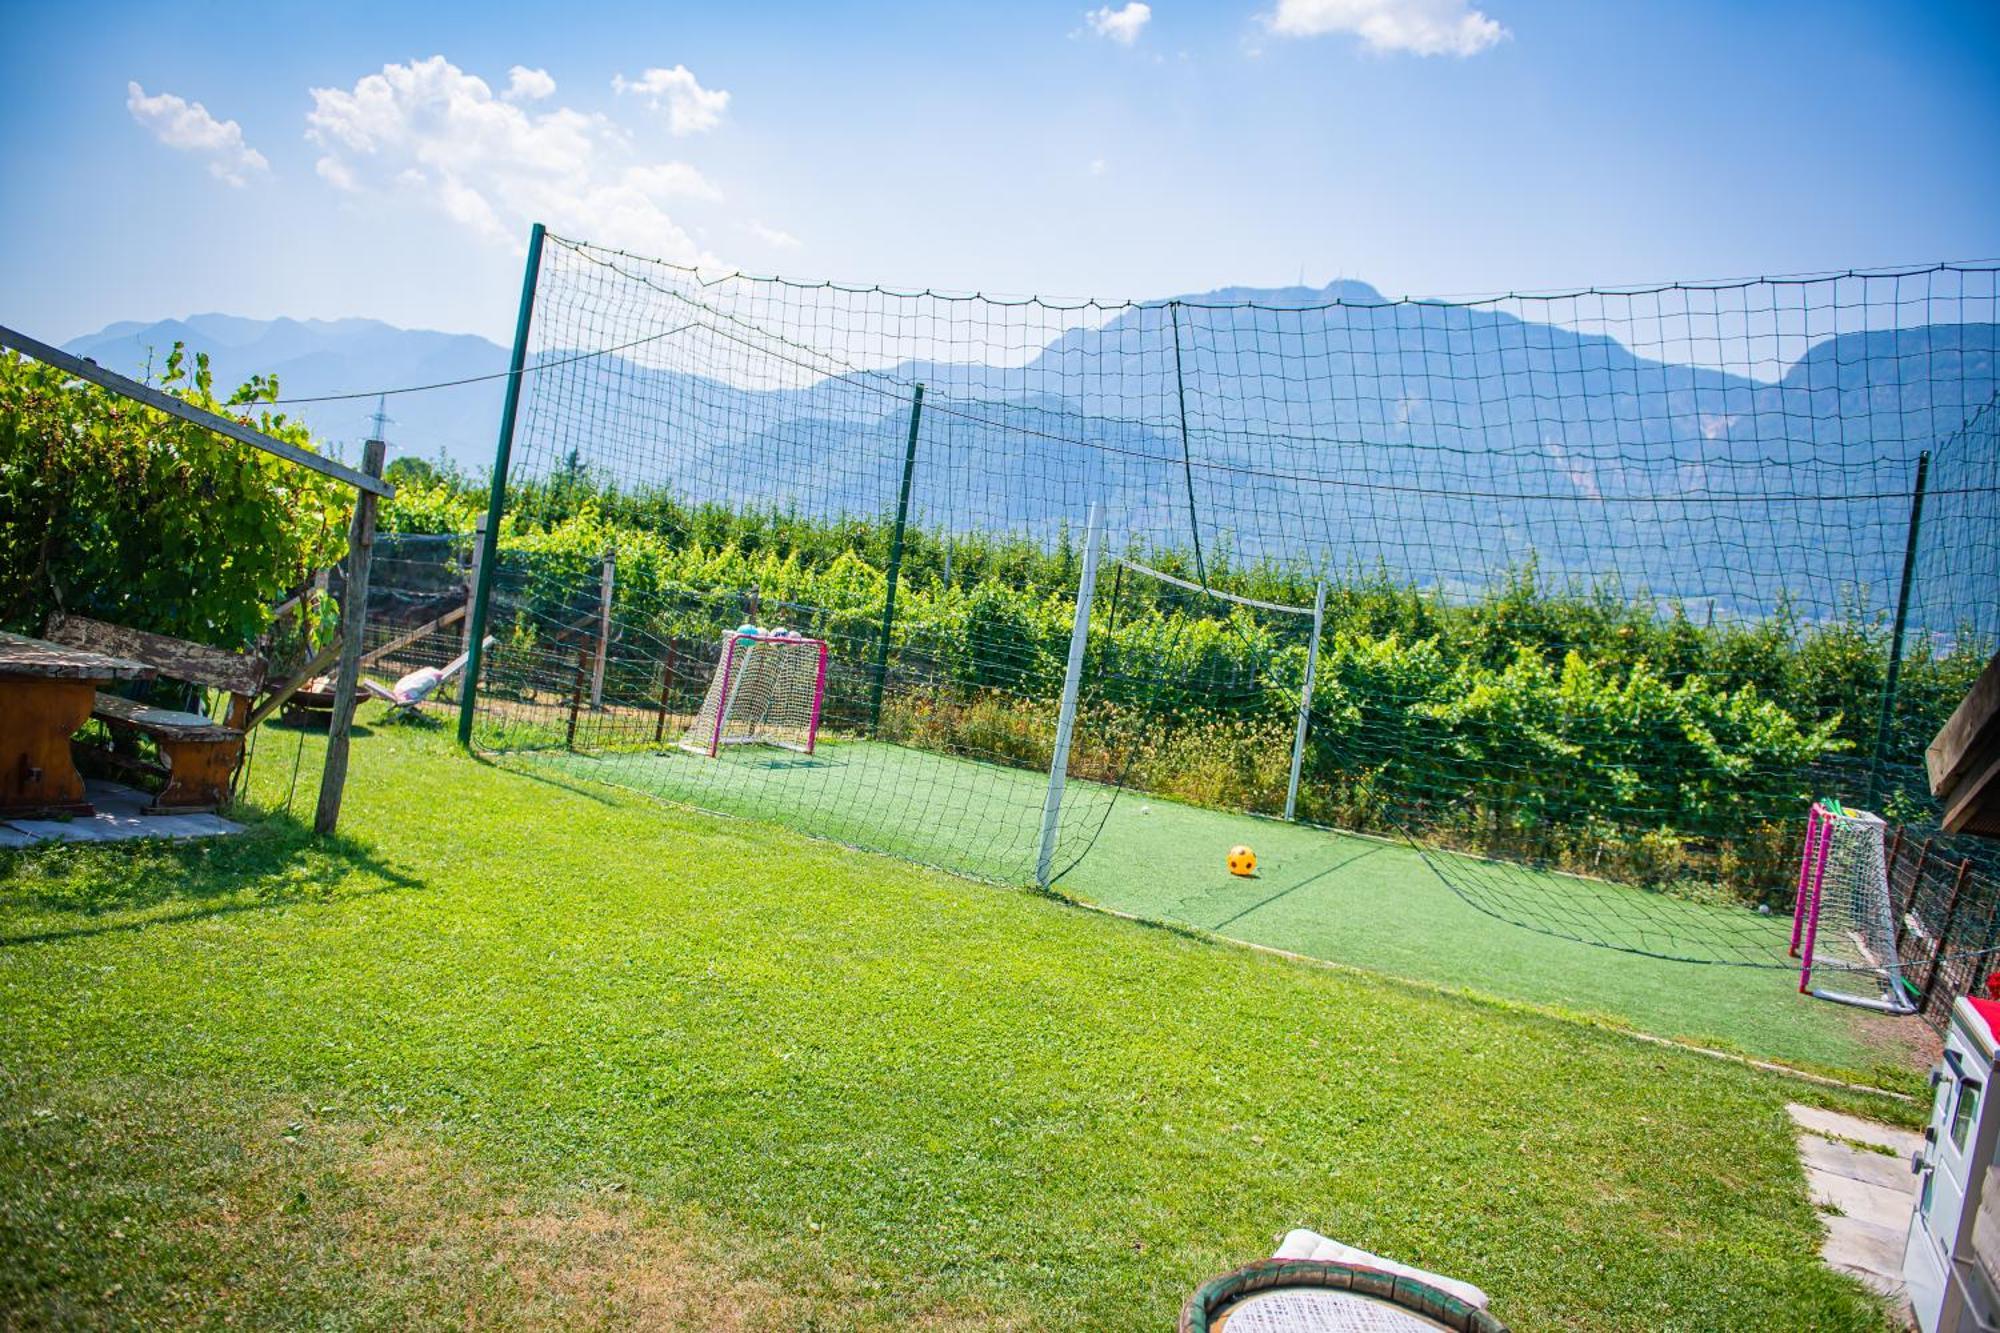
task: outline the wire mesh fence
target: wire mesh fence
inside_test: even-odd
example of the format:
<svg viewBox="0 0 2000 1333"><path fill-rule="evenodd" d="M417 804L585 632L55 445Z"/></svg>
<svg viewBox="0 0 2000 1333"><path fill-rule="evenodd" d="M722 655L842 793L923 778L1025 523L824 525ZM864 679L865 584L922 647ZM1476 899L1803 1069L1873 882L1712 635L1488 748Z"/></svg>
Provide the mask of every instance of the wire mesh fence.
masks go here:
<svg viewBox="0 0 2000 1333"><path fill-rule="evenodd" d="M1112 553L1178 580L1137 579L1117 560L1091 606L1058 832L1064 861L1083 855L1122 784L1233 808L1280 809L1308 652L1298 621L1244 603L1326 607L1297 810L1303 819L1409 838L1465 902L1518 924L1586 942L1708 962L1786 967L1782 924L1756 909L1783 905L1807 804L1828 795L1910 822L1926 815L1919 752L1995 646L2000 497L1993 445L1996 268L1974 265L1455 302L1386 301L1364 288L1137 303L1017 301L716 276L550 236L540 255L497 557L475 739L532 762L1001 879L1031 875L1064 696L1086 514L1094 507ZM699 707L729 634L742 626L797 632L830 645L821 745L811 754L688 755L670 743Z"/></svg>

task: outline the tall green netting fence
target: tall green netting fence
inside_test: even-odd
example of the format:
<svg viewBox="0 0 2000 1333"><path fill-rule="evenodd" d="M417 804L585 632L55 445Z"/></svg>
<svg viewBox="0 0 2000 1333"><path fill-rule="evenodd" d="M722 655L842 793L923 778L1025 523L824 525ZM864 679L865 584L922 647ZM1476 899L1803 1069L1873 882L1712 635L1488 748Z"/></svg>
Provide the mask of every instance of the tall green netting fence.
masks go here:
<svg viewBox="0 0 2000 1333"><path fill-rule="evenodd" d="M602 781L1000 880L1035 879L1092 506L1107 554L1092 599L1055 837L1057 871L1083 856L1121 788L1278 815L1309 647L1300 620L1215 594L1296 609L1327 597L1296 814L1305 821L1410 839L1467 903L1530 928L1613 947L1712 962L1784 964L1783 915L1808 801L1829 795L1924 819L1920 749L1993 650L2000 625L2000 478L1995 475L1996 266L1964 265L1445 302L1385 300L1363 286L1142 302L1016 300L709 274L549 235L538 251L493 555L473 743L565 778ZM794 631L829 645L823 712L812 754L750 745L712 756L682 747L739 624Z"/></svg>

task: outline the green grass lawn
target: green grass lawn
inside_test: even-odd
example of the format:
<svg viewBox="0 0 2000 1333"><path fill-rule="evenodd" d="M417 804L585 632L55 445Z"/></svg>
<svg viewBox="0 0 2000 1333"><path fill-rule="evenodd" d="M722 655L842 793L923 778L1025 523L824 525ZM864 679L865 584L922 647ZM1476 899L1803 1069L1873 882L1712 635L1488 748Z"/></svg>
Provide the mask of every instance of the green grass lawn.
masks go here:
<svg viewBox="0 0 2000 1333"><path fill-rule="evenodd" d="M1562 1020L1286 961L586 783L507 770L456 755L438 734L381 725L357 743L341 841L318 845L281 817L230 843L0 853L0 1309L12 1327L165 1324L366 1327L686 1323L750 1327L1163 1328L1199 1280L1262 1254L1293 1225L1480 1282L1514 1329L1883 1329L1883 1314L1857 1285L1826 1270L1783 1103L1799 1099L1883 1111L1821 1089ZM261 800L283 799L291 738L267 732L252 784Z"/></svg>
<svg viewBox="0 0 2000 1333"><path fill-rule="evenodd" d="M1913 1084L1905 1051L1880 1040L1897 1025L1798 994L1795 970L1695 964L1646 957L1537 933L1471 908L1408 846L1194 807L1074 781L1070 783L1057 866L1070 866L1057 887L1082 900L1144 917L1401 976L1584 1013L1645 1031L1898 1086ZM713 759L682 754L525 751L507 759L744 816L777 821L824 836L1019 884L1032 878L1045 778L1039 774L866 741L835 741L810 758L760 746ZM1640 899L1650 924L1697 942L1714 934L1768 933L1773 958L1784 956L1790 919L1683 902L1569 877L1550 877L1550 901L1565 894ZM1223 855L1234 843L1251 843L1262 859L1257 879L1229 876Z"/></svg>

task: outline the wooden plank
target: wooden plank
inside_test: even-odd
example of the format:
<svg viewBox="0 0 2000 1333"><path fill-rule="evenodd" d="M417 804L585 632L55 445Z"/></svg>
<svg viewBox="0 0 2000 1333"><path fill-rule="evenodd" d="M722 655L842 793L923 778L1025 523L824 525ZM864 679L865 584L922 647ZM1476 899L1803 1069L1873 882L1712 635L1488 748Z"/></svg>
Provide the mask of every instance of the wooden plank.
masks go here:
<svg viewBox="0 0 2000 1333"><path fill-rule="evenodd" d="M0 631L0 675L45 679L102 682L117 680L150 680L157 674L155 668L143 662L93 652L76 646Z"/></svg>
<svg viewBox="0 0 2000 1333"><path fill-rule="evenodd" d="M377 495L364 489L358 496L351 527L348 576L343 596L340 664L323 774L314 824L316 835L329 835L337 826L349 756L351 726L356 702L376 521ZM364 447L363 469L372 476L380 476L386 447L382 440L369 440Z"/></svg>
<svg viewBox="0 0 2000 1333"><path fill-rule="evenodd" d="M601 588L597 644L592 670L590 697L590 706L594 711L602 707L603 685L609 645L615 580L615 551L607 550L602 557Z"/></svg>
<svg viewBox="0 0 2000 1333"><path fill-rule="evenodd" d="M94 716L129 726L155 736L185 741L223 741L240 738L243 731L217 723L201 714L156 707L110 694L100 693L96 697L92 711Z"/></svg>
<svg viewBox="0 0 2000 1333"><path fill-rule="evenodd" d="M1942 824L1947 832L2000 836L2000 753L1996 753L1990 763L1979 773L1961 780L1951 791Z"/></svg>
<svg viewBox="0 0 2000 1333"><path fill-rule="evenodd" d="M1925 751L1926 767L1933 795L1945 798L1974 767L1984 768L2000 751L2000 653L1996 653Z"/></svg>
<svg viewBox="0 0 2000 1333"><path fill-rule="evenodd" d="M461 619L466 613L466 608L462 605L450 610L440 617L419 627L364 655L358 665L365 668L424 637Z"/></svg>
<svg viewBox="0 0 2000 1333"><path fill-rule="evenodd" d="M1 325L0 344L157 410L353 486L362 492L387 499L395 496L394 486L336 461L265 434L239 422L195 406L169 394L130 379Z"/></svg>
<svg viewBox="0 0 2000 1333"><path fill-rule="evenodd" d="M303 669L281 685L251 711L245 724L246 731L258 726L313 679L321 674L338 659L342 643L337 639L324 648Z"/></svg>
<svg viewBox="0 0 2000 1333"><path fill-rule="evenodd" d="M265 668L263 659L73 615L53 617L46 633L54 641L149 664L168 677L241 694L254 694L262 685Z"/></svg>

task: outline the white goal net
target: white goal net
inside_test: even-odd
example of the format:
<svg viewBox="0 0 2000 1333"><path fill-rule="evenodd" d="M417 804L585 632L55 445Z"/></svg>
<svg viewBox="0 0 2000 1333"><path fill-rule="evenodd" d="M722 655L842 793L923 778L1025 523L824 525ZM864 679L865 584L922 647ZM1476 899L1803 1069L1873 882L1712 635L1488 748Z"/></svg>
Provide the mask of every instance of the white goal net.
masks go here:
<svg viewBox="0 0 2000 1333"><path fill-rule="evenodd" d="M814 750L825 692L828 644L786 631L738 631L723 637L716 668L698 713L678 743L681 749L712 757L728 745L759 744L776 746L809 754Z"/></svg>
<svg viewBox="0 0 2000 1333"><path fill-rule="evenodd" d="M1913 1013L1912 993L1903 974L1885 856L1883 819L1873 814L1829 801L1815 803L1810 816L1801 864L1792 951L1802 959L1800 990L1822 999L1895 1013Z"/></svg>

